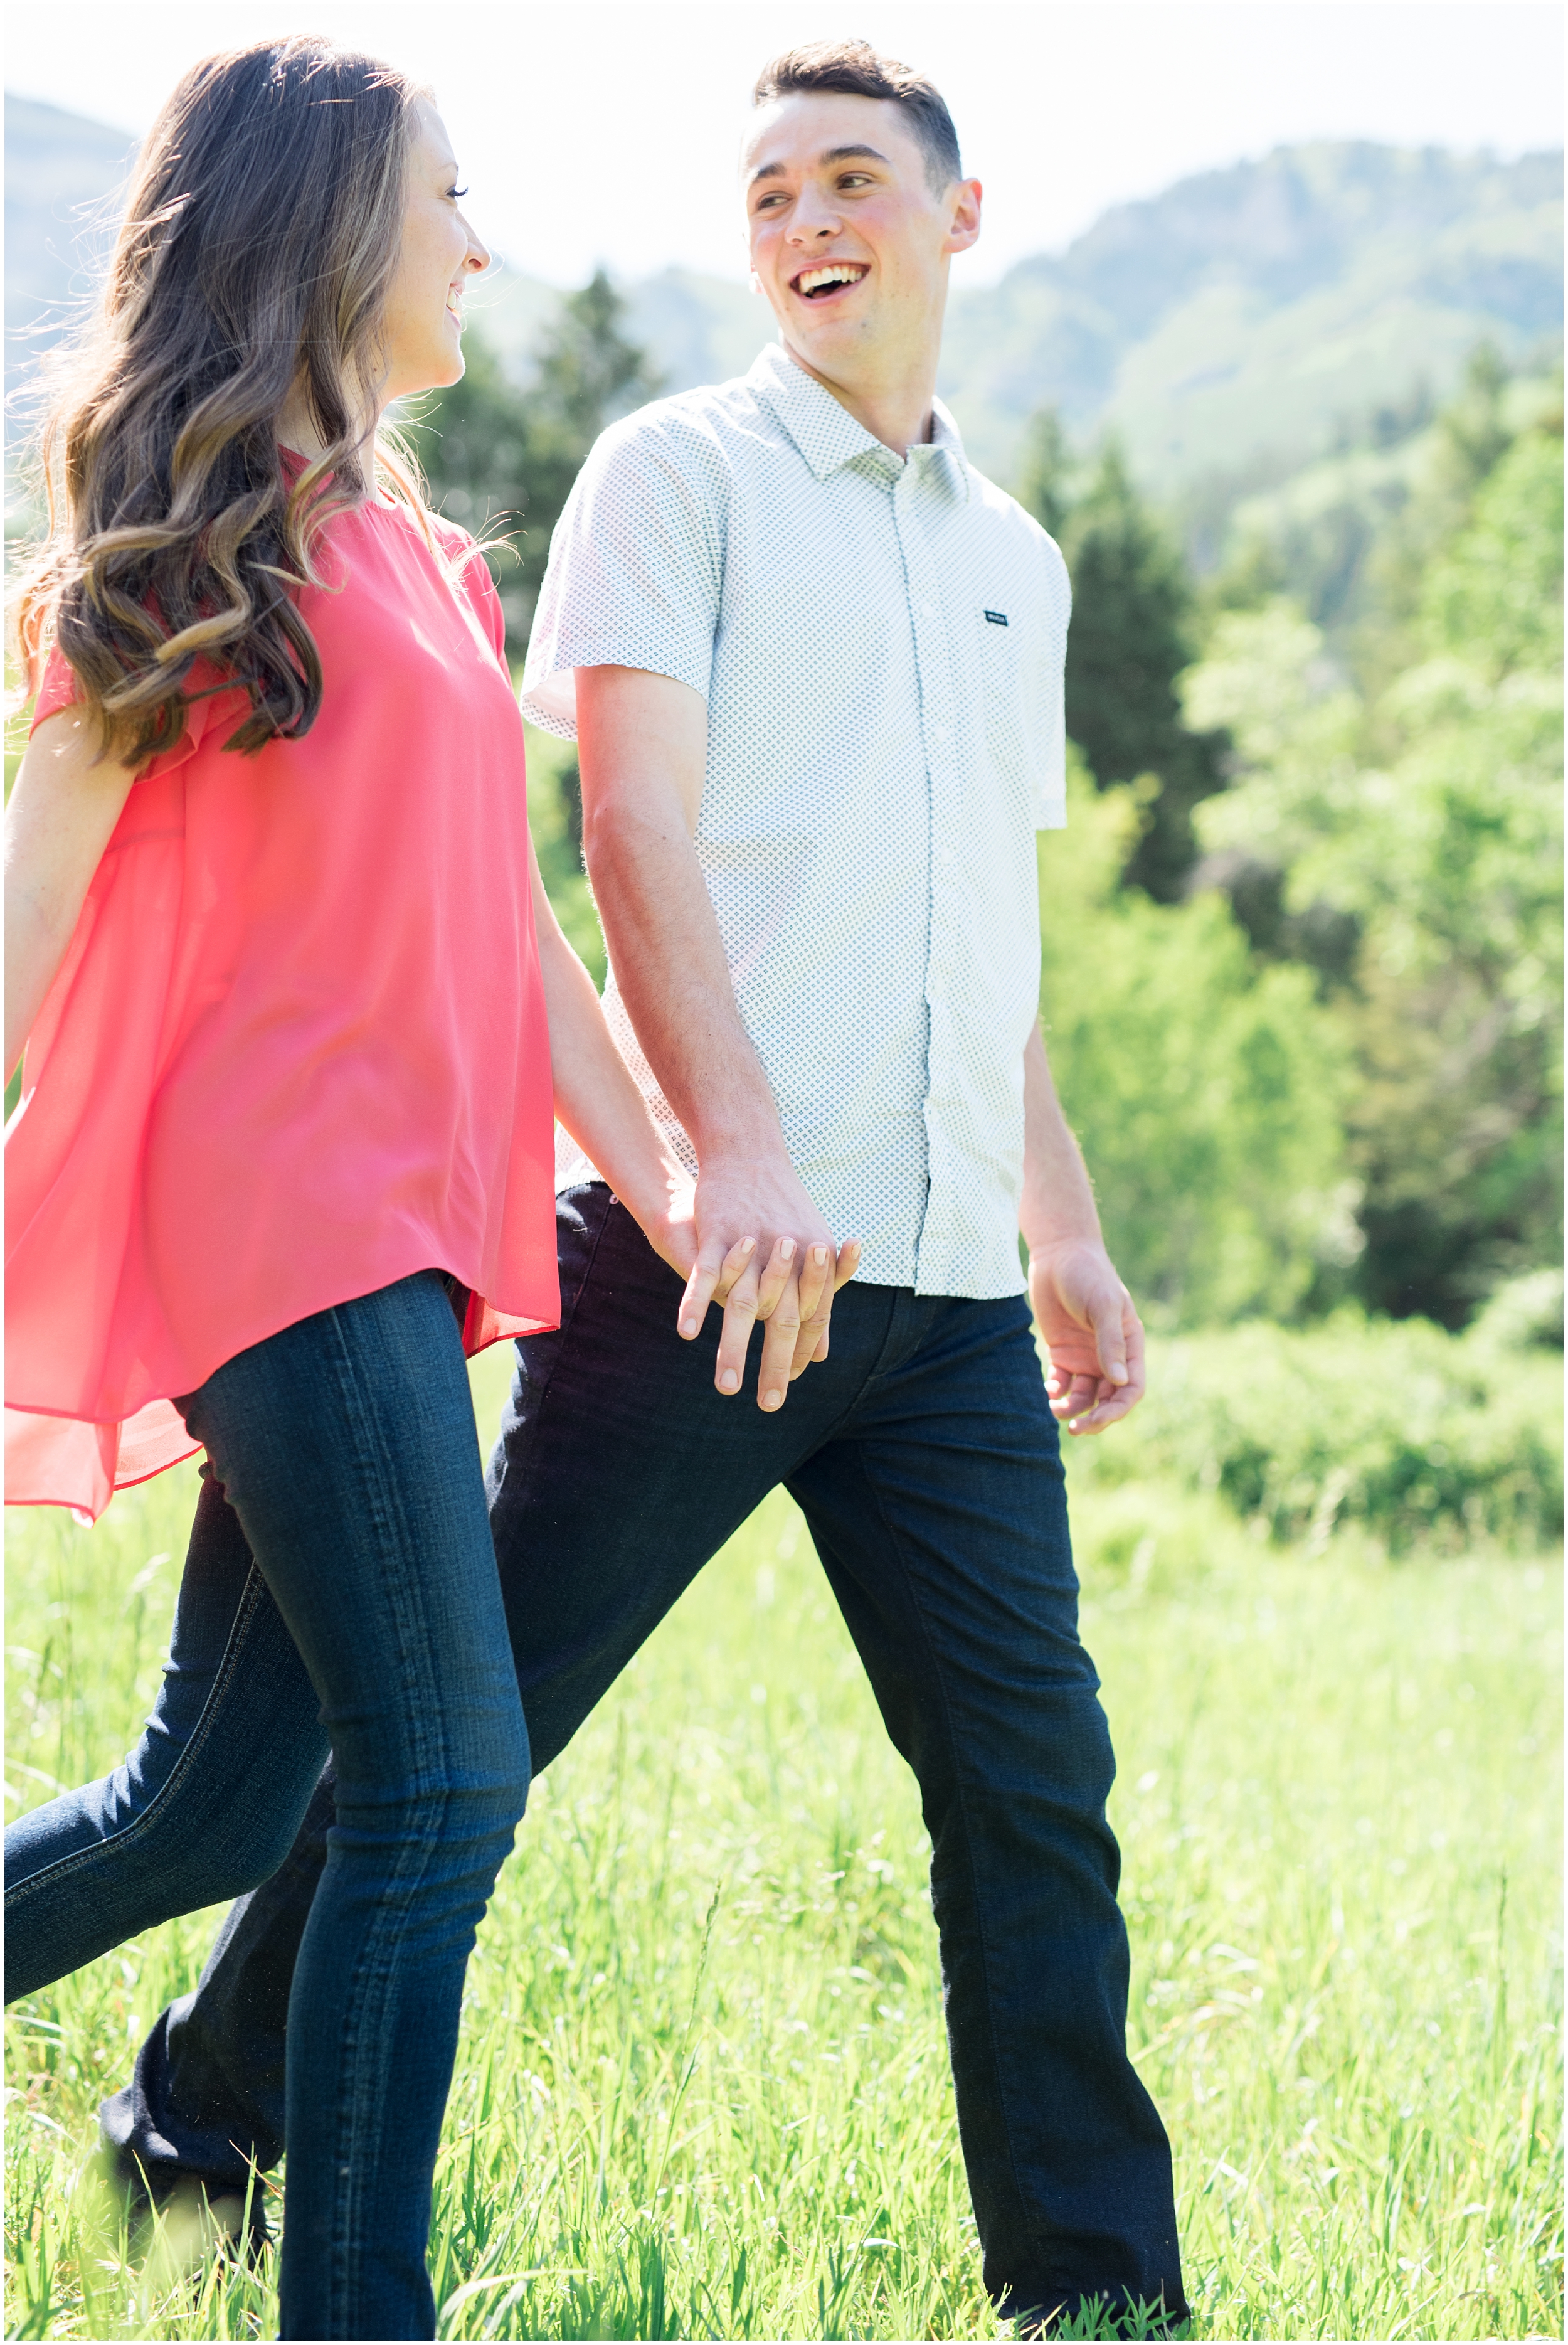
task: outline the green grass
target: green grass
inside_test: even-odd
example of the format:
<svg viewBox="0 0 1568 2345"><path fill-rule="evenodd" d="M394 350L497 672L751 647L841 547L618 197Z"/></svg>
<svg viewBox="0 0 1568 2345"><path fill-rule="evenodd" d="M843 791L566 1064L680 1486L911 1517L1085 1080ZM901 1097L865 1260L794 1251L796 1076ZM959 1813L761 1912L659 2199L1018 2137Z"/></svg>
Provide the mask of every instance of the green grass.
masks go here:
<svg viewBox="0 0 1568 2345"><path fill-rule="evenodd" d="M1254 1538L1213 1496L1145 1483L1108 1488L1082 1475L1077 1508L1087 1640L1100 1665L1122 1769L1114 1801L1135 1962L1130 2040L1174 2139L1186 2263L1202 2337L1467 2339L1562 2334L1558 2076L1558 1563L1482 1554L1390 1564L1353 1528L1306 1553ZM439 2178L432 2257L443 2335L468 2337L991 2337L956 2138L918 1812L791 1505L778 1495L754 1517L541 1784L481 1938ZM10 2020L9 2334L223 2337L276 2333L270 2279L220 2271L161 2301L139 2289L84 2173L98 2096L125 2078L134 2045L164 2000L194 1984L215 1916L177 1922L19 2006ZM11 1787L23 1806L118 1759L155 1686L193 1488L187 1469L121 1497L92 1534L53 1514L11 1518ZM494 1410L499 1354L479 1375L482 1417Z"/></svg>

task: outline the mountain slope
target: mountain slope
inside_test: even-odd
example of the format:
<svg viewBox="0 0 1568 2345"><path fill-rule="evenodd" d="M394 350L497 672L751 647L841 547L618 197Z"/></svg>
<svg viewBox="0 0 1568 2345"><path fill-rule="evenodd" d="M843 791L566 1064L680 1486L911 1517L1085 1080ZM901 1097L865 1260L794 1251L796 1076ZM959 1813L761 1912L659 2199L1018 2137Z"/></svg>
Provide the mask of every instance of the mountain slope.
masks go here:
<svg viewBox="0 0 1568 2345"><path fill-rule="evenodd" d="M8 338L89 289L91 262L108 241L104 205L123 180L137 143L127 134L35 100L19 99L8 93L5 98L5 323Z"/></svg>
<svg viewBox="0 0 1568 2345"><path fill-rule="evenodd" d="M955 296L945 357L945 386L983 462L1007 472L1022 424L1038 404L1056 404L1077 432L1115 425L1148 484L1168 493L1204 471L1273 463L1284 470L1320 452L1340 418L1404 401L1423 380L1441 395L1474 342L1487 336L1513 359L1560 331L1562 309L1562 157L1532 155L1517 162L1350 142L1292 147L1179 183L1154 199L1113 208L1062 254L1021 262L995 289Z"/></svg>

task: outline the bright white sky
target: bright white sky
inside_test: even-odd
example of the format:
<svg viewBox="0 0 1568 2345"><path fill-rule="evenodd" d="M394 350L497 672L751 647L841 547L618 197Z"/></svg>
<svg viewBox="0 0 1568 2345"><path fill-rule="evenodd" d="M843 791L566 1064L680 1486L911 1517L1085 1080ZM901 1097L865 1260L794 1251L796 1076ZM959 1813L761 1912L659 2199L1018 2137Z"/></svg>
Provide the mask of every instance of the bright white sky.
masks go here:
<svg viewBox="0 0 1568 2345"><path fill-rule="evenodd" d="M1518 151L1562 143L1562 14L1556 5L1243 0L1238 5L1096 0L1094 5L781 5L781 0L728 0L728 5L515 5L515 0L440 0L440 5L158 5L50 3L8 12L6 86L141 133L181 70L204 52L293 29L352 39L432 81L470 188L473 221L511 265L560 284L580 283L601 259L621 275L642 275L672 262L744 277L733 167L749 86L762 62L798 40L853 33L929 72L949 100L970 169L986 187L986 229L962 281L986 282L1026 254L1059 247L1111 203L1156 192L1179 177L1303 137L1351 137Z"/></svg>

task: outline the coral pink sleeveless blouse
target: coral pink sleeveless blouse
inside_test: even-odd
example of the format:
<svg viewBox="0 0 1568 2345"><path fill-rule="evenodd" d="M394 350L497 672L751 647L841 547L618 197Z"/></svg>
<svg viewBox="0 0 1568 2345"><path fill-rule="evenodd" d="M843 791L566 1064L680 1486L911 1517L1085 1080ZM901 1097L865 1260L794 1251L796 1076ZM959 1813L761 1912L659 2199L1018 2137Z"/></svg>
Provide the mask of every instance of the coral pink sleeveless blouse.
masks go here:
<svg viewBox="0 0 1568 2345"><path fill-rule="evenodd" d="M246 706L235 689L192 704L184 739L145 768L131 790L27 1049L22 1099L6 1133L6 1497L11 1503L63 1503L96 1518L116 1489L169 1466L195 1447L174 1406L236 1354L306 1316L431 1267L470 1289L465 1347L558 1324L550 1051L532 918L522 727L503 656L502 614L481 558L471 554L455 584L408 513L372 503L329 521L317 549L322 584L300 595L321 656L325 698L311 732L248 756L222 749ZM56 653L39 692L35 725L72 701L75 678ZM456 558L472 541L438 523L438 543Z"/></svg>

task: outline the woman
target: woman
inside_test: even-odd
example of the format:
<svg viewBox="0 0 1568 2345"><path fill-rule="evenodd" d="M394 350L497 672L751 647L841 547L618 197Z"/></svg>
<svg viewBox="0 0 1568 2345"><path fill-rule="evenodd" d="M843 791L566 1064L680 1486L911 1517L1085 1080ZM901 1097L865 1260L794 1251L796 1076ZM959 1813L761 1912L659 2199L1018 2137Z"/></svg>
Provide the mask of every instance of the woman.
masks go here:
<svg viewBox="0 0 1568 2345"><path fill-rule="evenodd" d="M471 540L431 518L377 421L389 401L460 377L462 285L489 258L463 219L447 136L429 100L387 66L315 40L292 38L206 60L177 88L143 150L96 330L72 358L45 442L55 494L52 534L19 600L20 646L40 680L35 729L8 815L6 1065L28 1044L23 1100L8 1136L8 1497L99 1513L114 1490L202 1447L204 1480L159 1710L125 1768L25 1817L7 1836L8 1994L28 1993L150 1924L254 1885L282 1859L330 1745L340 1818L289 2005L283 2335L430 2337L435 2316L424 2260L432 2175L468 1951L527 1795L528 1751L487 1524L463 1350L556 1322L551 1102L669 1260L690 1268L689 1197L604 1030L592 985L550 916L527 837L521 729L502 657L500 608Z"/></svg>

